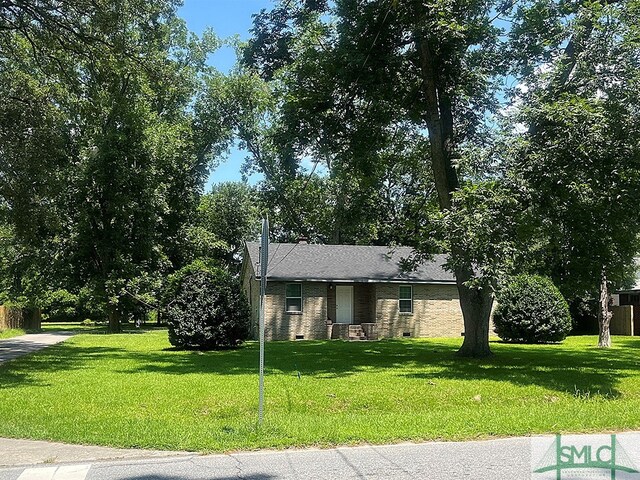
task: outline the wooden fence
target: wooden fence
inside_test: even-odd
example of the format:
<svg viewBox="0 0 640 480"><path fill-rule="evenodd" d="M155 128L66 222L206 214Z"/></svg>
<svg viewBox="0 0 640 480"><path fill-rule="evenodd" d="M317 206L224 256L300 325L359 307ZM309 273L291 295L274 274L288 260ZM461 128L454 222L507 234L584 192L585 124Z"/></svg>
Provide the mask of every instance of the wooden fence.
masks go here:
<svg viewBox="0 0 640 480"><path fill-rule="evenodd" d="M41 328L41 313L40 309L10 307L4 306L0 306L0 330L11 329L37 330Z"/></svg>
<svg viewBox="0 0 640 480"><path fill-rule="evenodd" d="M625 335L634 336L634 311L635 307L631 305L624 305L622 306L615 306L611 307L612 311L612 317L610 325L610 333L613 335ZM635 332L637 336L640 332Z"/></svg>

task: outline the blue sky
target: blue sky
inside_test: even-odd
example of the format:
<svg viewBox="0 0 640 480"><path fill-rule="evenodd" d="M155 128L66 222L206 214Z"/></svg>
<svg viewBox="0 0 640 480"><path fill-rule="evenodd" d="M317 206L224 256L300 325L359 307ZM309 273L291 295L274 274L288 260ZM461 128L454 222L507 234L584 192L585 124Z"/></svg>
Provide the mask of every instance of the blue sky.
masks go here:
<svg viewBox="0 0 640 480"><path fill-rule="evenodd" d="M252 25L252 14L257 13L263 8L269 9L272 5L271 0L184 0L184 5L179 10L179 14L186 22L189 29L197 34L201 34L206 28L212 28L218 37L225 38L237 34L243 39L248 39L250 29ZM211 184L225 181L240 180L241 175L239 170L246 153L234 148L226 161L211 173L206 187L206 191L210 190ZM229 47L223 47L211 56L209 63L222 72L228 72L235 62L235 52ZM250 181L258 179L254 177Z"/></svg>

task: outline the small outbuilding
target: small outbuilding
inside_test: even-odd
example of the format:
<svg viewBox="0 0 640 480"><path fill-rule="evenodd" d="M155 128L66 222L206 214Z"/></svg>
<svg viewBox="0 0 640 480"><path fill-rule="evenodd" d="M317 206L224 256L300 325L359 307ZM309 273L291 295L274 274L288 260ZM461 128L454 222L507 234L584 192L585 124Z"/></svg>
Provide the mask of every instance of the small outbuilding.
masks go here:
<svg viewBox="0 0 640 480"><path fill-rule="evenodd" d="M389 337L459 337L464 334L463 319L454 275L443 268L446 255L435 255L434 260L423 263L414 271L403 271L400 260L411 257L412 249L408 247L309 244L303 241L299 243L273 243L269 245L269 255L265 312L265 336L267 340L342 339L373 339ZM251 305L253 331L257 332L260 305L259 296L259 243L247 241L241 273L242 284Z"/></svg>

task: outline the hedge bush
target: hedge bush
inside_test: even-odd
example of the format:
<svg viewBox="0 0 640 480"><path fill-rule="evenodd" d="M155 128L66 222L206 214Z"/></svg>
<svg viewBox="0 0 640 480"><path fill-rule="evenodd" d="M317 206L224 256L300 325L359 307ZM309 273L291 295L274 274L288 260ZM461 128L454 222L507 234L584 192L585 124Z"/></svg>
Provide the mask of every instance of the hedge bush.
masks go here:
<svg viewBox="0 0 640 480"><path fill-rule="evenodd" d="M560 342L565 339L571 329L572 325L568 304L558 289L550 279L540 276L520 275L515 277L498 293L497 300L498 304L494 313L493 320L496 334L504 341L519 343L537 343Z"/></svg>
<svg viewBox="0 0 640 480"><path fill-rule="evenodd" d="M165 298L167 305L164 315L168 325L170 343L178 348L207 350L237 347L248 338L250 331L250 308L238 282L226 272L218 269L210 269L202 265L187 267L173 276L170 282L170 290Z"/></svg>

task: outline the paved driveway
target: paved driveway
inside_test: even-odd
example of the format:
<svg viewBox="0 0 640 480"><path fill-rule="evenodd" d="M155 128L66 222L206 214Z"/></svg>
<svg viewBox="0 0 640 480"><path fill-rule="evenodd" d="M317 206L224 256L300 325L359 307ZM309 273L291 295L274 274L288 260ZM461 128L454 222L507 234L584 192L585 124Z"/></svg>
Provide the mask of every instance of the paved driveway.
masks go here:
<svg viewBox="0 0 640 480"><path fill-rule="evenodd" d="M50 346L64 341L74 334L74 332L59 331L53 332L24 335L7 339L0 340L0 363L15 359L21 356L32 353Z"/></svg>

